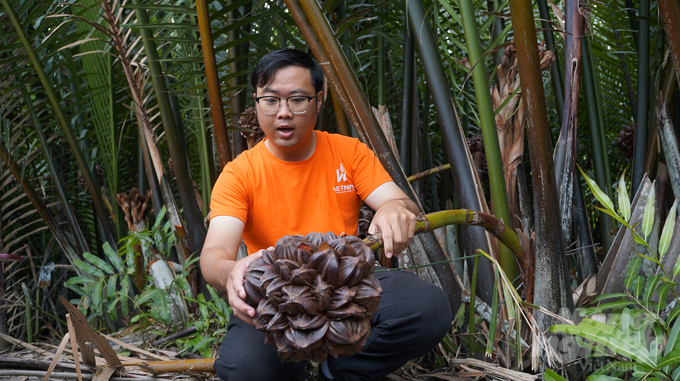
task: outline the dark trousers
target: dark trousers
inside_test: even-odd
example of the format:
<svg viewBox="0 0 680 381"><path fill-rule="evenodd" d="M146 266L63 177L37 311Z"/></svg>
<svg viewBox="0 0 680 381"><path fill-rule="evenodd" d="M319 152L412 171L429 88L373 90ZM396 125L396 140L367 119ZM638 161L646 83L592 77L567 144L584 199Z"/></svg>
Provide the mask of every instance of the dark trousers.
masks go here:
<svg viewBox="0 0 680 381"><path fill-rule="evenodd" d="M409 360L423 355L436 346L450 330L453 317L446 297L442 290L411 273L402 271L374 273L379 280L383 291L378 311L373 315L371 332L363 349L352 357L335 359L329 356L327 362L331 373L336 380L378 380L398 369ZM273 345L264 344L265 334L232 315L227 332L219 350L219 356L214 365L221 380L230 381L253 380L303 380L306 362L282 363Z"/></svg>

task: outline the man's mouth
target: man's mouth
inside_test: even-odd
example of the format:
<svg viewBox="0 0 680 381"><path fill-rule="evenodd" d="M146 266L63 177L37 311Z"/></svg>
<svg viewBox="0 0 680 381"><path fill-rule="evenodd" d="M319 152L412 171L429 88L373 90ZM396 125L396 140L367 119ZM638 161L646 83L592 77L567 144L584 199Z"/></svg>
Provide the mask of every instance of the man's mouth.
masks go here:
<svg viewBox="0 0 680 381"><path fill-rule="evenodd" d="M282 138L286 138L291 136L294 130L292 127L284 126L280 127L278 127L277 130L279 134Z"/></svg>

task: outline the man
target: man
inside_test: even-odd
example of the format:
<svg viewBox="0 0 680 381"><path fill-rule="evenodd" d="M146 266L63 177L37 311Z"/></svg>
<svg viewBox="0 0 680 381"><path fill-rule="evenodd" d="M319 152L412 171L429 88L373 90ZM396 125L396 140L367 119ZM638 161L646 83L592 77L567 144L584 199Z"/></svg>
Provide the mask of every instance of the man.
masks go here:
<svg viewBox="0 0 680 381"><path fill-rule="evenodd" d="M211 221L201 257L201 270L206 280L217 289L226 290L233 313L215 367L221 380L304 380L305 362L281 363L274 346L264 344L265 334L251 326L256 311L245 302L243 276L249 263L262 255L262 250L274 245L277 239L285 235L306 234L312 231L357 234L358 216L362 200L376 211L369 233L382 232L386 257L403 251L413 236L418 208L389 177L373 153L356 139L313 131L322 103L323 74L318 64L305 53L297 50L285 49L266 54L253 70L251 82L254 89L258 120L266 139L227 165L215 185L211 203ZM371 331L363 350L351 358L328 359L321 367L322 378L341 380L378 380L397 369L407 361L425 353L437 344L449 330L452 317L445 295L440 289L407 272L376 273L383 291L380 307L373 317ZM243 237L250 255L237 261L238 247Z"/></svg>

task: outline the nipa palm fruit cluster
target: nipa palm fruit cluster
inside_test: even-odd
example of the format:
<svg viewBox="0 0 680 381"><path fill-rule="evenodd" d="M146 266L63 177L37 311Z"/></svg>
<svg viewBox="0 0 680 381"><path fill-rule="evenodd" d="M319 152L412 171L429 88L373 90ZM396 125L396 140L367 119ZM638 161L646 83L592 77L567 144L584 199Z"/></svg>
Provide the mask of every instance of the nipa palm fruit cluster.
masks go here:
<svg viewBox="0 0 680 381"><path fill-rule="evenodd" d="M282 361L296 361L309 360L320 363L329 355L336 357L348 357L358 352L365 343L369 333L371 318L378 307L382 290L377 278L372 275L374 260L373 254L367 245L359 238L352 236L339 237L330 232L325 234L311 233L306 236L286 236L278 240L274 249L265 251L262 257L251 262L244 277L244 286L247 294L246 302L257 310L253 323L257 329L266 333L266 343L275 345Z"/></svg>

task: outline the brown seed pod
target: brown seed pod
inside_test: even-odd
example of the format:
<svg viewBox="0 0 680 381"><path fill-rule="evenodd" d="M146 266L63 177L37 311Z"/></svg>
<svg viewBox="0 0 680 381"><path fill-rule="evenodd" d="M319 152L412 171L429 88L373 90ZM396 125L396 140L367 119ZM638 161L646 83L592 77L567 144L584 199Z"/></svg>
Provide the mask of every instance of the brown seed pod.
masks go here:
<svg viewBox="0 0 680 381"><path fill-rule="evenodd" d="M367 339L373 314L377 310L382 290L377 279L371 275L375 261L374 255L362 240L353 236L339 236L329 233L311 233L305 236L286 236L278 240L273 250L266 250L261 258L251 262L243 279L247 296L245 301L256 309L254 324L257 329L267 333L265 343L275 345L282 361L294 361L309 360L320 363L328 356L351 356L360 350Z"/></svg>

